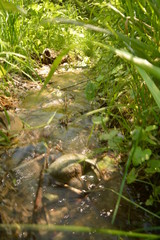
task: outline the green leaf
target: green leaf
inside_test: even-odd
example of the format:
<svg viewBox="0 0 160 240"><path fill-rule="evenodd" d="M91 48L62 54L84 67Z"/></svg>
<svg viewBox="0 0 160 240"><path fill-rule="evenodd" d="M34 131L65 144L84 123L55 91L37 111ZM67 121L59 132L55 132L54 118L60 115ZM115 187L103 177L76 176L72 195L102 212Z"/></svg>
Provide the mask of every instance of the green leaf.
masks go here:
<svg viewBox="0 0 160 240"><path fill-rule="evenodd" d="M100 140L104 141L112 139L118 134L118 130L114 130L116 129L112 130L111 131L107 133L107 132L100 135Z"/></svg>
<svg viewBox="0 0 160 240"><path fill-rule="evenodd" d="M153 152L149 149L142 150L141 147L137 147L133 156L132 162L134 166L137 166L143 163L144 161L149 160L150 157L152 153Z"/></svg>
<svg viewBox="0 0 160 240"><path fill-rule="evenodd" d="M138 126L139 127L137 127L131 132L132 138L132 140L137 141L140 137L141 139L142 133L143 128L142 130L142 128Z"/></svg>
<svg viewBox="0 0 160 240"><path fill-rule="evenodd" d="M147 198L147 201L145 202L146 206L152 206L154 201L153 197L152 196L151 194L148 200Z"/></svg>
<svg viewBox="0 0 160 240"><path fill-rule="evenodd" d="M107 169L109 172L113 172L117 170L116 169L115 160L111 157L106 155L103 159L97 162L97 163L98 168L101 172Z"/></svg>
<svg viewBox="0 0 160 240"><path fill-rule="evenodd" d="M154 186L154 196L157 197L160 195L160 186Z"/></svg>
<svg viewBox="0 0 160 240"><path fill-rule="evenodd" d="M127 178L127 183L130 184L134 182L135 182L136 179L138 175L136 172L136 170L137 169L133 168L132 169L128 175Z"/></svg>
<svg viewBox="0 0 160 240"><path fill-rule="evenodd" d="M149 167L154 168L160 168L160 160L149 160L147 164Z"/></svg>
<svg viewBox="0 0 160 240"><path fill-rule="evenodd" d="M96 87L94 83L93 82L89 82L86 87L85 92L87 100L90 101L94 99L96 95Z"/></svg>
<svg viewBox="0 0 160 240"><path fill-rule="evenodd" d="M158 129L158 126L154 125L149 125L151 126L147 126L145 130L145 132L148 132Z"/></svg>
<svg viewBox="0 0 160 240"><path fill-rule="evenodd" d="M92 118L92 122L97 125L99 125L108 121L109 119L109 118L107 115L106 117L100 116L93 116Z"/></svg>
<svg viewBox="0 0 160 240"><path fill-rule="evenodd" d="M124 136L116 129L114 129L109 132L104 133L100 135L100 140L103 141L108 141L108 147L113 150L118 150L120 148L122 141L123 143Z"/></svg>
<svg viewBox="0 0 160 240"><path fill-rule="evenodd" d="M156 173L160 173L160 160L155 160L154 158L153 160L149 160L147 163L147 168L145 170L146 173L152 174Z"/></svg>
<svg viewBox="0 0 160 240"><path fill-rule="evenodd" d="M96 79L97 82L102 82L104 80L104 76L103 75L99 75Z"/></svg>

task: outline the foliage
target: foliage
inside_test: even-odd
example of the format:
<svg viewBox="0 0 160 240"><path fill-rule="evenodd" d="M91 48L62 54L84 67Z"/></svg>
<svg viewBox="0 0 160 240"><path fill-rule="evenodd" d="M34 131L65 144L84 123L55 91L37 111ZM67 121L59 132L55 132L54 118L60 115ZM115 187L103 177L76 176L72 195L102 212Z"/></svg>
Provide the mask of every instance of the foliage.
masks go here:
<svg viewBox="0 0 160 240"><path fill-rule="evenodd" d="M99 21L102 27L106 26L111 33L98 40L99 41L94 44L104 50L95 68L97 72L97 77L93 83L94 87L94 95L98 95L100 101L102 106L107 106L107 113L109 120L104 128L102 123L104 133L100 134L100 140L108 140L108 148L111 148L110 139L114 142L114 136L112 136L116 131L124 137L117 149L121 153L128 152L130 145L135 143L136 133L141 127L141 135L130 163L133 167L128 176L128 183L131 183L142 178L151 181L151 176L159 172L159 132L158 128L159 124L160 100L159 79L160 81L159 46L159 5L158 1L126 1L118 1L110 3L96 4L96 1L93 2L95 16L98 11L103 12L102 17L103 21ZM159 196L154 194L154 188L157 186L153 183L152 202L159 202ZM154 161L154 169L149 172L148 167L150 162ZM105 23L104 13L109 17ZM125 61L124 62L116 57L115 54ZM90 94L91 88L89 90L86 94ZM93 89L91 93L91 99L93 94ZM114 18L111 16L114 11ZM132 66L129 65L131 62Z"/></svg>

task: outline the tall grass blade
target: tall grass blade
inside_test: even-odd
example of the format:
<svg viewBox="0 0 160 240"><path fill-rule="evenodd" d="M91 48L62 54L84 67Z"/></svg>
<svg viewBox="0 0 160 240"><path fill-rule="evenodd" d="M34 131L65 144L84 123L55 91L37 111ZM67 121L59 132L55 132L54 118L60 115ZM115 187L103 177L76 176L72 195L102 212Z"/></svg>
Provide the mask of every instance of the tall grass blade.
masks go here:
<svg viewBox="0 0 160 240"><path fill-rule="evenodd" d="M131 63L141 68L147 72L148 72L154 76L160 81L160 68L156 66L155 66L145 59L135 56L132 54L126 51L122 50L116 49L112 47L98 42L94 42L94 44L101 47L111 51L113 52L123 59L126 60Z"/></svg>
<svg viewBox="0 0 160 240"><path fill-rule="evenodd" d="M109 35L113 35L111 34L113 33L108 30L100 27L95 26L91 24L86 24L82 22L71 19L59 18L50 18L46 19L42 19L41 24L45 26L47 25L45 24L51 24L55 23L60 24L69 24L77 26L81 26L89 30L93 30L93 31L105 33Z"/></svg>
<svg viewBox="0 0 160 240"><path fill-rule="evenodd" d="M4 112L9 126L10 128L10 118L6 109L3 107Z"/></svg>
<svg viewBox="0 0 160 240"><path fill-rule="evenodd" d="M59 55L55 60L52 65L49 73L44 82L44 84L40 92L42 92L48 83L51 79L54 73L61 62L61 61L63 57L64 56L68 53L71 48L72 47L68 48L62 51L60 55L59 53Z"/></svg>
<svg viewBox="0 0 160 240"><path fill-rule="evenodd" d="M106 189L111 191L122 198L123 199L133 205L145 212L152 216L153 217L154 217L160 220L160 216L156 214L153 212L152 212L149 210L145 208L133 201L132 201L123 195L119 195L121 194L112 189L108 188L104 188L105 191Z"/></svg>
<svg viewBox="0 0 160 240"><path fill-rule="evenodd" d="M160 80L160 68L155 66L145 59L140 58L133 55L128 52L127 52L123 50L116 49L114 50L117 55L123 59L128 61L132 63L141 68L147 72L148 72L159 79L157 80Z"/></svg>
<svg viewBox="0 0 160 240"><path fill-rule="evenodd" d="M2 141L2 145L5 145L4 141L6 141L8 144L10 141L6 134L4 133L0 130L0 138L1 136L0 141L0 146Z"/></svg>
<svg viewBox="0 0 160 240"><path fill-rule="evenodd" d="M138 67L137 68L140 74L144 80L153 97L159 108L160 108L160 91L153 81L150 77L142 68Z"/></svg>
<svg viewBox="0 0 160 240"><path fill-rule="evenodd" d="M18 71L21 72L27 77L33 81L36 81L32 78L33 77L24 71L19 67L15 64L13 64L5 59L6 58L1 58L0 56L0 61L7 63L9 65L14 69L20 70Z"/></svg>
<svg viewBox="0 0 160 240"><path fill-rule="evenodd" d="M18 53L13 52L9 52L3 51L4 52L0 52L0 56L6 56L4 57L9 56L16 56L23 59L26 59L26 56L23 55Z"/></svg>
<svg viewBox="0 0 160 240"><path fill-rule="evenodd" d="M140 138L141 132L142 131L141 129L138 133L138 135L136 141L131 150L126 164L124 173L120 188L119 194L115 208L113 213L112 220L112 225L115 221L116 217L120 203L124 187L127 175L131 162L137 146Z"/></svg>
<svg viewBox="0 0 160 240"><path fill-rule="evenodd" d="M158 234L138 233L138 232L118 230L101 228L95 228L83 226L76 226L72 225L68 226L62 225L55 225L51 224L47 225L41 224L23 224L16 223L12 224L0 224L0 231L2 231L5 229L9 229L17 231L44 231L51 232L55 231L66 232L71 232L90 233L103 234L107 235L122 236L134 238L139 239L159 239L159 235Z"/></svg>

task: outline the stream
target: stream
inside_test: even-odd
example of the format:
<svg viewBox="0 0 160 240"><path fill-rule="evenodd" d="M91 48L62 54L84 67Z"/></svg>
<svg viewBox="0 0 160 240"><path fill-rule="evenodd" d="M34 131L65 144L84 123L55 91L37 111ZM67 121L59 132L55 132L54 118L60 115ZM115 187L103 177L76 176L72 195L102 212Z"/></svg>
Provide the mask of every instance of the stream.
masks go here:
<svg viewBox="0 0 160 240"><path fill-rule="evenodd" d="M2 180L0 204L0 214L1 222L6 223L32 223L47 224L64 225L87 226L95 228L104 228L124 230L131 230L137 228L145 228L145 226L151 226L151 218L135 207L122 199L116 220L114 225L110 224L117 199L117 195L113 191L119 192L122 176L122 172L118 165L118 161L112 152L102 154L101 159L98 159L103 166L101 170L104 174L95 182L89 181L88 189L90 190L88 194L81 195L69 187L56 183L48 173L47 169L56 159L66 154L80 154L94 158L99 156L93 153L97 149L101 147L96 130L91 135L92 127L92 116L83 116L88 112L93 110L93 106L87 101L84 93L87 77L81 72L75 73L66 73L54 75L51 82L46 89L39 96L37 92L31 92L24 99L19 109L17 109L17 115L23 121L25 128L16 137L17 145L6 149L1 155L0 161ZM39 233L32 233L32 238L25 232L21 234L14 232L4 232L1 239L11 239L62 240L83 239L98 240L109 239L114 240L120 238L112 236L101 235L97 233L53 232L48 233L40 231ZM133 201L131 191L125 186L124 195ZM125 237L122 239L129 239Z"/></svg>

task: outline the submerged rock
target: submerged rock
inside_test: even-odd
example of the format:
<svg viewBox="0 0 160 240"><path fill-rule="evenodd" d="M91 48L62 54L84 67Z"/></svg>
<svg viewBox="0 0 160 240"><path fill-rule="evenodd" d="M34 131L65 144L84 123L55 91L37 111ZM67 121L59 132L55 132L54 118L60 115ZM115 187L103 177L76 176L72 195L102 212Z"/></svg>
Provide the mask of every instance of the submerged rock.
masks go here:
<svg viewBox="0 0 160 240"><path fill-rule="evenodd" d="M49 173L56 179L65 183L67 183L70 179L75 177L79 178L82 174L82 168L80 162L83 158L84 160L84 155L76 154L65 154L67 155L63 155L54 161L50 166L48 170Z"/></svg>
<svg viewBox="0 0 160 240"><path fill-rule="evenodd" d="M59 181L63 183L66 183L74 187L78 188L82 188L84 184L83 183L83 178L81 178L85 171L87 171L87 168L90 172L91 166L95 166L95 164L94 160L87 159L86 156L85 156L81 154L66 154L64 155L63 155L54 161L50 166L48 170L48 171L54 179Z"/></svg>
<svg viewBox="0 0 160 240"><path fill-rule="evenodd" d="M27 145L29 146L20 147L16 148L11 158L12 159L12 163L15 168L20 162L21 162L25 159L32 156L34 154L35 148L33 145Z"/></svg>

